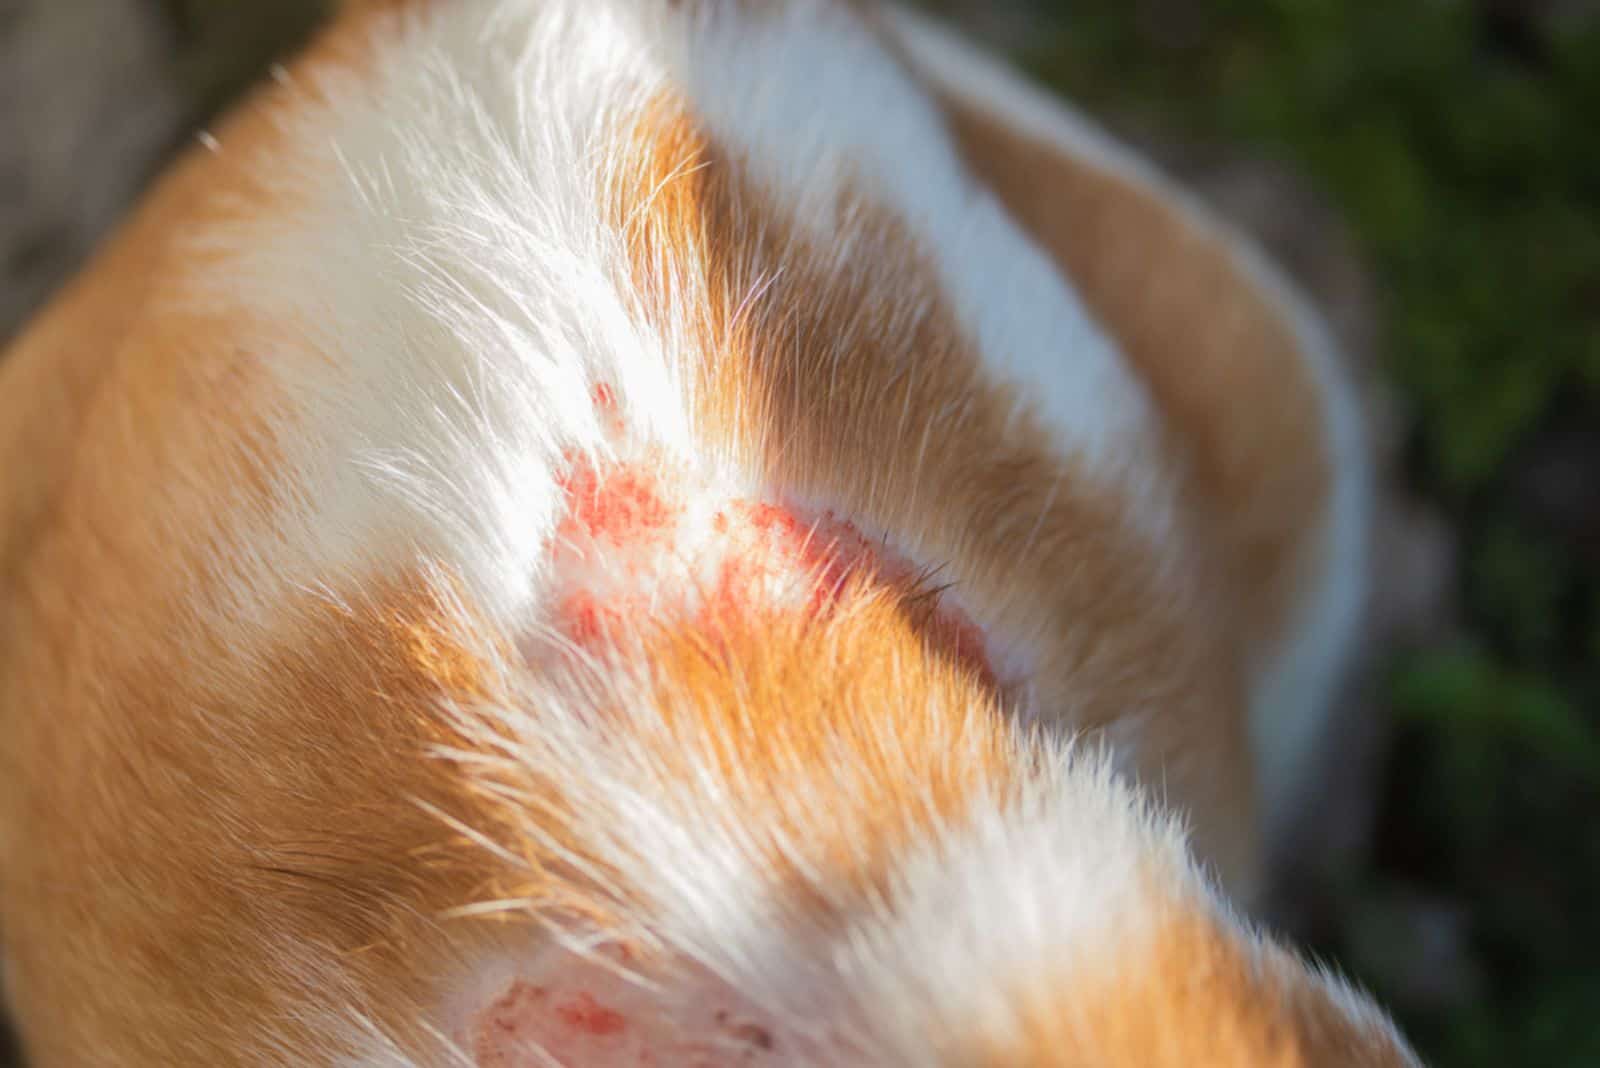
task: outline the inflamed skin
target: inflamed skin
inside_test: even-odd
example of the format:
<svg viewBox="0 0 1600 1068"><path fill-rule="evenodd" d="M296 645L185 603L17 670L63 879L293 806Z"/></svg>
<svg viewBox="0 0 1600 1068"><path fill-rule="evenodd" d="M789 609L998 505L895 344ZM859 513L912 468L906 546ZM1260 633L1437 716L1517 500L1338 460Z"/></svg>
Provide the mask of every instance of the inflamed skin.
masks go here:
<svg viewBox="0 0 1600 1068"><path fill-rule="evenodd" d="M1247 919L1310 787L1365 599L1369 491L1362 425L1345 372L1315 315L1255 252L1089 123L922 18L887 4L819 0L351 0L323 35L182 159L0 363L0 940L5 994L35 1068L300 1065L510 1067L1414 1065L1382 1011Z"/></svg>

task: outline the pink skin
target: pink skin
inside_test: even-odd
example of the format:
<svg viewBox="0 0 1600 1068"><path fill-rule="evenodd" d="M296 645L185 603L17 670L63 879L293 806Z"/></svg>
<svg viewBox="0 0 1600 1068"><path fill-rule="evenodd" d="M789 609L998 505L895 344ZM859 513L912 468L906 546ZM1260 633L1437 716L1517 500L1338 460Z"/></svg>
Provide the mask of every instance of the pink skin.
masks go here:
<svg viewBox="0 0 1600 1068"><path fill-rule="evenodd" d="M555 572L563 578L557 601L556 627L577 647L590 652L611 644L639 619L684 618L704 631L774 609L822 617L834 607L845 584L858 577L907 590L917 586L916 570L884 545L869 540L855 525L826 511L807 515L790 505L735 496L724 486L651 452L644 457L598 465L583 454L571 454L560 484L567 505L555 539ZM946 601L917 622L932 646L946 651L988 681L996 682L979 628ZM622 422L614 390L602 383L591 392L598 413L615 436L622 437Z"/></svg>
<svg viewBox="0 0 1600 1068"><path fill-rule="evenodd" d="M555 1065L589 1068L776 1068L784 1063L786 1042L763 1016L727 990L695 989L692 997L665 1005L659 992L605 963L564 956L556 968L539 968L540 980L515 979L470 1023L465 1047L479 1068L550 1068ZM613 949L605 957L621 963L627 954Z"/></svg>

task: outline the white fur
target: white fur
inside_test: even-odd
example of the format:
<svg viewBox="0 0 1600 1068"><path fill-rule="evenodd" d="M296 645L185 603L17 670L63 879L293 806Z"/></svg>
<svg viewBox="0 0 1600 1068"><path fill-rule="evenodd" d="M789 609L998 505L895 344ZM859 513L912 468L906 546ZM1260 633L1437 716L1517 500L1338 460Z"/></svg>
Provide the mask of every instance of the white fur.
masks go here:
<svg viewBox="0 0 1600 1068"><path fill-rule="evenodd" d="M469 0L439 8L401 31L405 43L379 49L376 69L362 77L332 75L281 91L323 94L331 104L297 108L292 121L300 158L274 159L293 207L247 234L232 229L206 239L230 252L230 269L206 299L248 301L255 321L295 323L293 335L274 337L269 324L259 342L282 379L296 432L288 439L269 573L248 576L272 591L275 577L331 585L421 558L436 561L464 576L469 594L507 623L535 623L561 500L558 483L568 452L605 454L611 447L589 394L594 383L609 381L635 438L685 456L690 439L673 340L645 328L621 279L627 271L621 238L604 224L599 197L614 131L662 79L624 5L530 4Z"/></svg>

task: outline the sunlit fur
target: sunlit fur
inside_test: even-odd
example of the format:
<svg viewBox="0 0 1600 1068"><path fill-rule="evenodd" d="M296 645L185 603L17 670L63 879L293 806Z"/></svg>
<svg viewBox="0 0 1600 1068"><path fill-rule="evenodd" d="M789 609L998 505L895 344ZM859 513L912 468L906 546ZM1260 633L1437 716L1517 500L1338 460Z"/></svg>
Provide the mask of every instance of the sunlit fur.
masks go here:
<svg viewBox="0 0 1600 1068"><path fill-rule="evenodd" d="M0 366L0 913L9 998L37 1065L463 1065L484 1048L482 1013L516 979L615 964L666 1022L725 997L759 1020L761 1065L1412 1064L1379 1010L1240 919L1261 879L1261 833L1285 820L1348 648L1362 590L1366 476L1347 387L1310 314L1255 254L1083 124L919 19L871 4L810 0L362 1L182 162ZM751 514L782 539L769 573L720 597L717 582L749 547L723 534ZM653 544L582 525L617 478L648 503ZM574 602L610 604L603 626L573 624Z"/></svg>

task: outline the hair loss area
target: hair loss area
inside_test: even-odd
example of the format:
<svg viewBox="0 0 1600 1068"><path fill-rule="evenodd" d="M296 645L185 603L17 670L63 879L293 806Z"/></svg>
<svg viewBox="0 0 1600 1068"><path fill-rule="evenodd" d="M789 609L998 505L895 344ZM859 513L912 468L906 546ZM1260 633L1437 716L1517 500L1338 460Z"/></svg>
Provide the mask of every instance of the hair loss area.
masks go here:
<svg viewBox="0 0 1600 1068"><path fill-rule="evenodd" d="M603 384L592 391L597 411L611 426L614 445L603 451L569 450L558 484L563 506L551 553L553 654L603 655L654 627L686 628L710 638L769 619L824 621L859 596L889 597L900 603L931 648L958 661L986 682L996 683L982 631L948 596L936 569L916 566L882 540L869 537L855 523L825 508L809 508L745 486L737 479L675 458L659 447L626 444L612 390Z"/></svg>
<svg viewBox="0 0 1600 1068"><path fill-rule="evenodd" d="M559 950L499 984L497 991L461 1027L462 1048L469 1051L479 1068L544 1068L549 1065L577 1065L599 1068L781 1068L795 1064L799 1041L730 988L703 975L684 981L670 994L636 970L631 952L611 946L586 959Z"/></svg>

